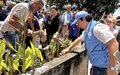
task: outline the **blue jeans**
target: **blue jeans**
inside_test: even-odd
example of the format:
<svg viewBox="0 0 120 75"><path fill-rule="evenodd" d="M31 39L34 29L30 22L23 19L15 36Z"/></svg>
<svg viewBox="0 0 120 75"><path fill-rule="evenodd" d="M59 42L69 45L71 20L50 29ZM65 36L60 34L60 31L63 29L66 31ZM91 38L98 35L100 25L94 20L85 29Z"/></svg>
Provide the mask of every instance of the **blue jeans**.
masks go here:
<svg viewBox="0 0 120 75"><path fill-rule="evenodd" d="M14 48L17 48L18 38L19 40L18 36L18 32L7 32L3 33L2 31L3 37L4 39L5 37L5 40L11 44Z"/></svg>
<svg viewBox="0 0 120 75"><path fill-rule="evenodd" d="M107 68L101 68L93 66L92 66L90 75L107 75Z"/></svg>

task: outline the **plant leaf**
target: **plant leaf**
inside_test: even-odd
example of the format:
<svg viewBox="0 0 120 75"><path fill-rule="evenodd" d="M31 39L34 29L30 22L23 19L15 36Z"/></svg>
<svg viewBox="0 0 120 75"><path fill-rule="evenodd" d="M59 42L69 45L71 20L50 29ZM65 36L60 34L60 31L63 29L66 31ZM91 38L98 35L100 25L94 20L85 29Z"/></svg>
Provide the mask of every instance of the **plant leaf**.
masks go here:
<svg viewBox="0 0 120 75"><path fill-rule="evenodd" d="M10 71L9 66L8 68L7 64L2 61L1 63L1 67L2 65L6 70Z"/></svg>
<svg viewBox="0 0 120 75"><path fill-rule="evenodd" d="M2 65L0 65L0 72L2 69Z"/></svg>
<svg viewBox="0 0 120 75"><path fill-rule="evenodd" d="M31 56L28 56L25 61L25 63L22 68L22 71L25 72L28 67L32 65L32 63Z"/></svg>
<svg viewBox="0 0 120 75"><path fill-rule="evenodd" d="M3 39L0 43L0 57L2 57L5 51L5 40Z"/></svg>
<svg viewBox="0 0 120 75"><path fill-rule="evenodd" d="M3 60L1 56L0 59L0 72L2 69L2 65L1 64Z"/></svg>
<svg viewBox="0 0 120 75"><path fill-rule="evenodd" d="M16 48L15 50L14 48L11 44L6 42L7 46L14 51L17 52Z"/></svg>
<svg viewBox="0 0 120 75"><path fill-rule="evenodd" d="M37 56L42 60L40 61L43 61L43 57L41 51L37 48L36 47L36 52Z"/></svg>
<svg viewBox="0 0 120 75"><path fill-rule="evenodd" d="M30 41L32 52L33 50L33 54L35 57L35 47L33 43L31 42Z"/></svg>
<svg viewBox="0 0 120 75"><path fill-rule="evenodd" d="M15 59L13 62L13 65L12 65L14 69L14 70L18 70L19 64L19 59Z"/></svg>
<svg viewBox="0 0 120 75"><path fill-rule="evenodd" d="M29 57L27 56L32 55L33 55L32 49L30 47L26 47L28 48L25 50L25 56Z"/></svg>
<svg viewBox="0 0 120 75"><path fill-rule="evenodd" d="M22 48L21 44L19 44L18 49L18 55L22 55Z"/></svg>

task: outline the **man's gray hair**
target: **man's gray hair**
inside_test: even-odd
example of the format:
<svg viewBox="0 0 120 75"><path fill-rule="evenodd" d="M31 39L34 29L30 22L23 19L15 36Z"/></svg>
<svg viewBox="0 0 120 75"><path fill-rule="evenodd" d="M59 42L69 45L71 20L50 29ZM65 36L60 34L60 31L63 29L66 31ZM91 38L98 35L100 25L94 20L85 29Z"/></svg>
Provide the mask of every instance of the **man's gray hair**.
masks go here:
<svg viewBox="0 0 120 75"><path fill-rule="evenodd" d="M44 4L44 0L30 0L33 2L40 2Z"/></svg>

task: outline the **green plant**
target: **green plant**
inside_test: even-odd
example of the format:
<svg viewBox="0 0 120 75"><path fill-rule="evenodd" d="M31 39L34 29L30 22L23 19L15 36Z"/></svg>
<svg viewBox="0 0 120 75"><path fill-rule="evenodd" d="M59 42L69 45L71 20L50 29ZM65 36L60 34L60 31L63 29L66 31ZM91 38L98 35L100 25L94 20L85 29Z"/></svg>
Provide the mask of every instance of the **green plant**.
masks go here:
<svg viewBox="0 0 120 75"><path fill-rule="evenodd" d="M7 71L10 71L10 69L6 63L4 61L3 57L5 50L5 42L6 44L5 40L1 40L3 41L0 41L0 73L1 75L2 71L4 67Z"/></svg>
<svg viewBox="0 0 120 75"><path fill-rule="evenodd" d="M0 7L3 7L4 5L4 4L1 0L0 2Z"/></svg>
<svg viewBox="0 0 120 75"><path fill-rule="evenodd" d="M23 50L23 48L21 44L19 44L18 49L19 50L15 50L12 45L8 43L4 40L4 39L0 41L0 74L4 73L6 75L12 75L17 72L17 73L22 74L20 73L26 72L27 69L30 68L32 69L35 65L36 64L41 64L41 63L43 60L42 54L39 49L34 46L32 42L31 43L31 49L29 46L27 49ZM11 54L10 52L5 53L6 45L11 49L16 52L15 54ZM36 62L37 59L37 61L39 60L40 62Z"/></svg>
<svg viewBox="0 0 120 75"><path fill-rule="evenodd" d="M46 56L48 60L50 60L56 57L60 56L60 54L61 50L67 48L72 42L72 41L66 38L56 35L56 33L55 33L52 38L50 43L46 49ZM59 35L60 35L60 34L59 33Z"/></svg>

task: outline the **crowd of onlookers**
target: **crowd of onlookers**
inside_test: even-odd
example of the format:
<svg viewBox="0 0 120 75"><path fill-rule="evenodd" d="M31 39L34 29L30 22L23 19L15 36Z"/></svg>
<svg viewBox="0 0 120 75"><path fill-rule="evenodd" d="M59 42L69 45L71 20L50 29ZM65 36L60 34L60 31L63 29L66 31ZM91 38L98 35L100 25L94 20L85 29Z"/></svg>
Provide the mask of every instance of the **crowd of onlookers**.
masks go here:
<svg viewBox="0 0 120 75"><path fill-rule="evenodd" d="M19 29L16 25L17 22L21 28L23 27L22 31L23 30L27 31L30 33L27 35L25 40L26 46L30 46L30 41L34 41L33 42L38 48L39 46L39 44L46 43L48 46L50 43L52 38L55 33L60 33L62 37L67 38L73 41L79 37L82 33L83 29L79 28L78 24L74 21L76 18L76 13L79 12L78 10L71 10L71 5L69 4L67 5L65 10L63 11L60 10L56 7L58 6L53 5L47 10L42 9L40 8L44 6L44 3L42 3L42 0L30 0L34 3L29 3L28 5L23 3L24 4L20 4L16 5L17 3L14 2L9 0L2 4L1 3L0 10L0 21L4 21L4 22L1 28L3 27L4 30L1 29L2 33L6 35L7 34L15 32L16 35L16 31L21 31L16 29ZM105 23L104 24L109 26L110 30L112 31L116 38L118 38L119 30L117 27L118 26L120 26L119 24L120 20L120 16L116 17L112 14L114 13L109 13L103 12L102 15L99 16L99 19L97 19L97 22ZM39 35L33 35L35 36L29 35L29 34L35 32L37 33L37 31L41 31L37 34ZM81 11L87 11L86 7L85 9L84 7ZM26 17L26 13L27 15L29 17ZM26 11L26 7L28 7L27 9ZM7 29L5 28L6 26L7 28ZM10 38L12 37L10 36L9 36ZM2 2L1 0L0 3ZM8 34L7 37L8 39ZM14 39L16 38L11 38ZM29 11L29 15L28 13ZM92 16L94 16L93 14ZM82 19L81 21L83 21ZM13 8L15 9L12 9ZM39 10L40 9L42 10ZM24 11L21 11L22 10ZM9 18L6 18L7 17ZM24 25L21 25L22 24ZM119 39L118 40L119 42Z"/></svg>
<svg viewBox="0 0 120 75"><path fill-rule="evenodd" d="M62 11L57 8L58 7L54 5L52 6L47 10L41 9L43 10L35 13L34 14L32 18L34 20L31 23L32 23L34 24L30 24L30 22L26 25L27 28L30 29L37 31L38 30L43 30L43 36L45 37L39 37L42 38L41 41L45 42L46 40L49 45L50 40L52 37L54 33L59 32L61 33L63 37L67 37L71 40L73 41L82 33L83 29L79 28L76 23L75 25L73 22L75 18L75 16L78 11L79 10L77 10L72 9L71 11L71 5L69 4L65 7L66 9ZM116 29L116 24L120 24L118 23L119 17L117 17L117 18L112 15L112 13L109 13L103 12L101 16L99 16L99 20L98 21L109 25L112 32L117 36L118 31ZM0 21L4 21L10 12L11 10L17 3L10 0L6 1L3 1L5 2L1 5L0 20ZM28 41L32 40L32 37L31 36L27 36L26 44L27 42L28 44ZM86 7L81 10L87 11ZM29 43L28 46L30 45Z"/></svg>
<svg viewBox="0 0 120 75"><path fill-rule="evenodd" d="M49 10L44 10L43 8L41 12L38 12L34 13L33 22L30 22L32 23L34 24L32 24L28 23L26 27L29 29L35 30L36 31L42 29L44 33L45 36L46 34L46 40L48 44L49 44L51 37L52 39L53 34L57 32L62 32L60 33L64 36L62 37L67 37L73 41L81 34L81 32L83 29L80 30L76 24L72 24L73 20L74 22L75 14L78 12L75 10L71 10L71 6L69 3L66 7L66 10L65 11L61 11L57 8L58 7L54 5L49 8ZM3 21L4 21L10 12L14 5L18 4L12 1L6 1L4 5L3 5L1 9L3 11L0 14L0 20ZM27 36L26 43L28 43L28 41L32 40L32 37L31 36ZM46 42L45 41L45 38L40 41L42 41ZM28 46L30 45L29 43Z"/></svg>
<svg viewBox="0 0 120 75"><path fill-rule="evenodd" d="M1 21L5 20L5 19L8 15L12 8L16 3L17 2L10 1L6 1L5 3L1 1L0 2L1 5L0 6L1 13L0 11L0 19Z"/></svg>

